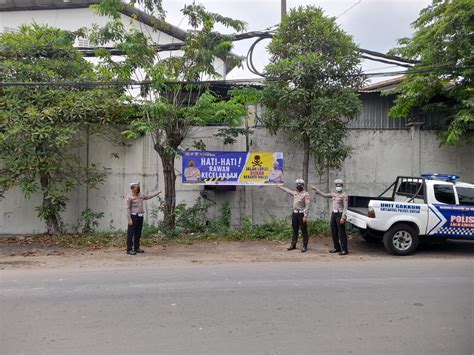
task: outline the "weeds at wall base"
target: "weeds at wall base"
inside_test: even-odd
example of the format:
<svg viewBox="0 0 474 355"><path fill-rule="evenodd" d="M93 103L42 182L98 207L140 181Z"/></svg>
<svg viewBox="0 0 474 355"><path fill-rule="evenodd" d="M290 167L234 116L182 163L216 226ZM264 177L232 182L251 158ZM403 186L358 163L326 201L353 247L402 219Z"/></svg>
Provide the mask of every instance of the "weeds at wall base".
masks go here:
<svg viewBox="0 0 474 355"><path fill-rule="evenodd" d="M259 225L254 224L251 217L247 216L242 219L240 225L236 227L230 227L231 215L231 209L227 203L220 207L220 216L210 221L206 218L210 202L199 197L192 206L188 207L184 204L179 204L176 208L176 227L171 230L165 228L163 222L158 222L159 208L153 209L150 214L152 223L143 225L141 245L147 247L160 244L164 242L179 243L190 243L198 241L238 241L267 240L290 241L292 236L291 217L281 218L272 218L269 222ZM35 241L45 245L54 245L74 248L89 247L94 248L113 247L126 249L127 231L99 232L90 231L89 233L78 233L64 234L57 236L38 236ZM308 221L308 235L321 237L330 235L330 227L328 221L324 218ZM90 218L86 224L96 228L98 220L103 216L96 213L90 213L84 217Z"/></svg>
<svg viewBox="0 0 474 355"><path fill-rule="evenodd" d="M239 228L230 228L220 225L213 224L208 230L196 233L192 232L184 232L177 230L165 234L156 226L145 225L142 234L141 244L144 248L165 243L187 244L200 241L238 241L269 240L290 241L292 234L291 226L288 219L275 219L268 223L258 226L250 224L250 221L244 222ZM87 234L81 234L77 233L69 234L63 234L56 236L43 235L29 236L17 238L8 238L7 242L13 242L21 244L25 244L38 243L44 246L59 246L69 248L92 248L97 249L110 247L115 248L125 249L127 235L126 231L116 231L114 232L98 232ZM319 220L309 222L308 228L310 236L317 237L324 237L330 235L330 229L327 221Z"/></svg>

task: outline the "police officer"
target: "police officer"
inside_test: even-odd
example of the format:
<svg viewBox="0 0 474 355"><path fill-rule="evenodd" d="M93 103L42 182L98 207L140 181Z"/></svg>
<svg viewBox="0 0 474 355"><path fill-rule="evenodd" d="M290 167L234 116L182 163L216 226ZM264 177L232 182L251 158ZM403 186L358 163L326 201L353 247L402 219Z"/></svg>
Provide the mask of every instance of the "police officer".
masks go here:
<svg viewBox="0 0 474 355"><path fill-rule="evenodd" d="M299 229L301 228L302 235L303 239L303 246L301 250L302 254L307 251L308 241L308 237L307 224L308 216L310 205L310 197L309 193L305 191L305 182L301 179L297 179L295 183L296 185L296 191L286 188L282 185L277 185L277 187L284 191L293 196L292 224L293 230L293 236L291 244L287 249L292 250L296 249L297 239L298 239Z"/></svg>
<svg viewBox="0 0 474 355"><path fill-rule="evenodd" d="M157 196L161 191L151 195L142 195L140 192L140 182L133 182L129 184L131 192L126 198L126 204L128 224L127 237L127 254L131 255L135 255L138 253L144 253L144 250L140 249L140 241L143 224L143 218L144 214L143 201Z"/></svg>
<svg viewBox="0 0 474 355"><path fill-rule="evenodd" d="M319 195L326 198L332 198L331 230L334 247L334 249L330 250L330 253L339 253L339 255L348 255L347 236L345 226L346 215L348 206L348 197L347 192L343 191L344 183L342 179L336 179L334 182L334 191L329 193L325 193L319 190L316 186L312 185L312 189Z"/></svg>

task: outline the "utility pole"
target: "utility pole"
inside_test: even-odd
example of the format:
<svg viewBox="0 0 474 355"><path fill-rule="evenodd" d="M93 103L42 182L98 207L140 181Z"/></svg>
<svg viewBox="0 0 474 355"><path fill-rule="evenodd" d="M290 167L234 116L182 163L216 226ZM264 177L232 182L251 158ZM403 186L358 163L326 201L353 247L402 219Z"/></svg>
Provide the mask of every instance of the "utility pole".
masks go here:
<svg viewBox="0 0 474 355"><path fill-rule="evenodd" d="M283 20L286 16L286 0L281 0L281 21L283 21Z"/></svg>

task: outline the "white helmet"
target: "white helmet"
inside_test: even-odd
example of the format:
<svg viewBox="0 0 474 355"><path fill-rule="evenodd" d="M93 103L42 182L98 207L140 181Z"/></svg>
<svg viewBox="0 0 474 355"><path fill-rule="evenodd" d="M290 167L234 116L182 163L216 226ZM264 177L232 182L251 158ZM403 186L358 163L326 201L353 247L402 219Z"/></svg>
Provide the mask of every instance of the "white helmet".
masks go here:
<svg viewBox="0 0 474 355"><path fill-rule="evenodd" d="M334 182L335 185L344 185L344 184L343 180L338 178L338 180L337 178Z"/></svg>
<svg viewBox="0 0 474 355"><path fill-rule="evenodd" d="M297 186L300 185L305 185L305 184L304 180L300 179L297 179L295 182L295 183Z"/></svg>

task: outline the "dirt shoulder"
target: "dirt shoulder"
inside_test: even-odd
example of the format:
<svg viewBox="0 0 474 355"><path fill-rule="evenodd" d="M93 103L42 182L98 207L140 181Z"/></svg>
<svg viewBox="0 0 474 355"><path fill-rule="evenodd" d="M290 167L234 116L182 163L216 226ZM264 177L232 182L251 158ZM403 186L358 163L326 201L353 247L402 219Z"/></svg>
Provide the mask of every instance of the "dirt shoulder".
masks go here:
<svg viewBox="0 0 474 355"><path fill-rule="evenodd" d="M49 243L43 243L33 237L20 237L20 239L5 236L0 238L0 269L37 268L79 268L83 267L102 268L115 268L152 265L156 266L163 265L170 266L184 264L214 264L248 262L307 262L314 261L331 262L385 260L400 258L387 254L381 243L368 243L357 237L350 238L349 243L350 255L342 256L327 253L333 244L330 238L311 238L308 251L303 254L298 250L286 251L289 242L260 240L244 241L189 241L185 243L173 241L164 241L152 246L144 247L146 253L134 256L126 255L124 249L117 247L66 247ZM440 245L430 245L420 246L416 254L402 259L447 259L454 258L459 259L472 258L474 254L474 243L469 241L450 241Z"/></svg>

